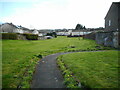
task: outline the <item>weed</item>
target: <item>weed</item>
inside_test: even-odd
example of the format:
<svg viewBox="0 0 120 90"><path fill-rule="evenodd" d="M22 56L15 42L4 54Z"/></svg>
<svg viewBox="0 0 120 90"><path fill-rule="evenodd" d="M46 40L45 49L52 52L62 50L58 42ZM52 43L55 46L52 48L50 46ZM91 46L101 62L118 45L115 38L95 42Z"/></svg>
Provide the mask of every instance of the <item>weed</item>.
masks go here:
<svg viewBox="0 0 120 90"><path fill-rule="evenodd" d="M64 84L65 84L67 88L80 88L76 85L78 85L78 82L76 82L74 77L73 76L71 71L65 67L64 63L63 63L61 58L63 57L61 56L57 58L57 63L59 66L60 70L61 70L64 77Z"/></svg>

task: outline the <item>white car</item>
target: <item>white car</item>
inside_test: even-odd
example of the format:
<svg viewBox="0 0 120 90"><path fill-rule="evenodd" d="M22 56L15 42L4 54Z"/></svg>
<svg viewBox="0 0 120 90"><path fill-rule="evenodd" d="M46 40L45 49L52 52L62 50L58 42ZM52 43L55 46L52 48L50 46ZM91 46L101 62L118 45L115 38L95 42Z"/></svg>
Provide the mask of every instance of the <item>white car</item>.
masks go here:
<svg viewBox="0 0 120 90"><path fill-rule="evenodd" d="M45 39L52 39L54 37L50 36L45 36Z"/></svg>

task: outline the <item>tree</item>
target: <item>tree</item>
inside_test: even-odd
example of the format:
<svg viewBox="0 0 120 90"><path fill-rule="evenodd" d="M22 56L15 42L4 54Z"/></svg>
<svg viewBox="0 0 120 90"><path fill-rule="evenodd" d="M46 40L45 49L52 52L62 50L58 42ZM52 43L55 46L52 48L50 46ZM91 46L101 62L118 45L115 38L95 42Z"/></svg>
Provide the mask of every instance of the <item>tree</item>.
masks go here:
<svg viewBox="0 0 120 90"><path fill-rule="evenodd" d="M79 30L84 28L83 25L79 24L77 24L75 30Z"/></svg>
<svg viewBox="0 0 120 90"><path fill-rule="evenodd" d="M47 33L46 37L47 36L52 36L56 38L57 38L57 36L56 32L51 32L53 33Z"/></svg>
<svg viewBox="0 0 120 90"><path fill-rule="evenodd" d="M57 36L56 32L53 32L52 35L53 37L57 38Z"/></svg>
<svg viewBox="0 0 120 90"><path fill-rule="evenodd" d="M83 28L84 29L86 29L85 25Z"/></svg>

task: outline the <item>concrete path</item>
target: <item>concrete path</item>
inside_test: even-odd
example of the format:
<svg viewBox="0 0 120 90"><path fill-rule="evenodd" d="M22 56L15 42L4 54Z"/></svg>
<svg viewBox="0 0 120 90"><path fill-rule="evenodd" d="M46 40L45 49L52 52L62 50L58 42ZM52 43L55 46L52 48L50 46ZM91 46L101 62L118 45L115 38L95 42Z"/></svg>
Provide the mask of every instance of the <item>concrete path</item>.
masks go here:
<svg viewBox="0 0 120 90"><path fill-rule="evenodd" d="M60 53L54 54L47 56L41 60L38 64L36 68L36 70L33 76L32 85L31 83L31 88L65 88L65 85L63 83L63 78L61 73L57 66L56 62L56 58L60 55L71 53L76 53L74 52L68 52L64 53ZM76 51L79 52L101 52L99 51Z"/></svg>
<svg viewBox="0 0 120 90"><path fill-rule="evenodd" d="M32 83L31 88L65 88L65 85L63 83L63 78L61 73L57 66L56 61L56 57L63 54L67 54L65 53L56 53L58 54L54 54L47 56L41 60L37 66L36 70L33 76L33 80Z"/></svg>

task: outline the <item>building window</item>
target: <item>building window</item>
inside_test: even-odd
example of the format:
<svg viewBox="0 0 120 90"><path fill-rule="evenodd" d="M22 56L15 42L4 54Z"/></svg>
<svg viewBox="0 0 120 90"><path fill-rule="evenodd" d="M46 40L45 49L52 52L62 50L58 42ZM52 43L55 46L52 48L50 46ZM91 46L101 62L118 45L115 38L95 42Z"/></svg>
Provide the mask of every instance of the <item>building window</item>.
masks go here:
<svg viewBox="0 0 120 90"><path fill-rule="evenodd" d="M108 25L111 26L111 20L109 20Z"/></svg>

